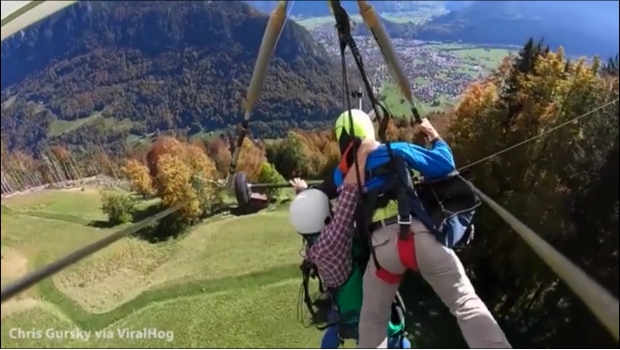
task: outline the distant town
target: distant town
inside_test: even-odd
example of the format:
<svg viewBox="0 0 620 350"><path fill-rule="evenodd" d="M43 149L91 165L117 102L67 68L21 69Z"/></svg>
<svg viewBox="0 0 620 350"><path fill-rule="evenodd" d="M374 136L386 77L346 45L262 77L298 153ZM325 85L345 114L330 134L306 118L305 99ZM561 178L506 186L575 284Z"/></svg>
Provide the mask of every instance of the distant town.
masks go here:
<svg viewBox="0 0 620 350"><path fill-rule="evenodd" d="M503 58L513 52L512 48L483 47L454 43L450 44L403 39L393 39L392 43L399 54L401 66L410 80L414 94L419 100L430 108L455 101L465 88L474 81L479 80L500 64ZM367 72L369 77L376 88L381 88L384 84L393 80L376 43L372 37L355 36L354 38L362 54ZM309 29L312 34L325 48L330 55L339 56L336 34L332 26L321 26ZM349 63L354 66L351 56L347 56Z"/></svg>

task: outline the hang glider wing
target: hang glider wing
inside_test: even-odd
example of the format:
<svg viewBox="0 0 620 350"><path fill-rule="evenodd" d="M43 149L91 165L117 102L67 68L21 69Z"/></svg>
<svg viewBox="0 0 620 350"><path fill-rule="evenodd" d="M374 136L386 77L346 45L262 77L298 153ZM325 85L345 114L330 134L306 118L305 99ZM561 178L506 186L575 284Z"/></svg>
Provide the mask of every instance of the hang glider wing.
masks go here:
<svg viewBox="0 0 620 350"><path fill-rule="evenodd" d="M28 26L78 1L1 1L1 39L2 41L14 34L24 29Z"/></svg>

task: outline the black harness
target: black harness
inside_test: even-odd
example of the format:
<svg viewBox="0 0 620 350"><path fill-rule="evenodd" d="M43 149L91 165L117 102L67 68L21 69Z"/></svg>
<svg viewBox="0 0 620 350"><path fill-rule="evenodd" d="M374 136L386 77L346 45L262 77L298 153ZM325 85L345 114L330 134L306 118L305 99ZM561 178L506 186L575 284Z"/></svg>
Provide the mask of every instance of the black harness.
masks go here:
<svg viewBox="0 0 620 350"><path fill-rule="evenodd" d="M473 213L476 208L482 204L479 197L474 191L467 179L467 174L454 173L442 179L421 181L413 177L404 164L402 159L397 159L371 171L366 171L366 180L378 176L384 176L389 179L384 186L367 192L358 209L364 218L372 218L377 209L385 208L390 202L397 202L398 215L388 219L380 224L385 225L399 224L399 239L405 239L410 234L414 199L429 216L433 224L431 228L437 239L451 248L461 248L470 243L473 238L474 229L471 220L463 224L466 228L464 235L456 242L450 241L443 228L450 219L465 213ZM371 235L378 228L376 223L368 223L370 228L367 232ZM375 259L376 267L380 267Z"/></svg>

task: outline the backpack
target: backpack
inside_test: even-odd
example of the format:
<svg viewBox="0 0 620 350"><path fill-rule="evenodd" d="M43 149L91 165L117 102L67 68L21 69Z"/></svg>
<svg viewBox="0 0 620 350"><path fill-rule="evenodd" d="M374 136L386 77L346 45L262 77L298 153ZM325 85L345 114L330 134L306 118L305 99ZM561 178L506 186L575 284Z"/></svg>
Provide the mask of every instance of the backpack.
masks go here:
<svg viewBox="0 0 620 350"><path fill-rule="evenodd" d="M398 143L386 143L386 147L374 152L367 162L365 173L367 191L363 196L357 211L356 221L359 233L370 241L372 219L376 210L385 207L392 201L396 201L398 208L397 222L401 225L401 236L409 234L411 220L413 216L427 226L439 242L449 248L459 248L472 242L474 232L473 219L477 207L481 205L481 200L465 177L452 168L439 169L433 179L415 182L412 174L413 150L405 142ZM334 183L339 186L342 182L343 175L337 168L334 173ZM436 176L443 171L445 176Z"/></svg>

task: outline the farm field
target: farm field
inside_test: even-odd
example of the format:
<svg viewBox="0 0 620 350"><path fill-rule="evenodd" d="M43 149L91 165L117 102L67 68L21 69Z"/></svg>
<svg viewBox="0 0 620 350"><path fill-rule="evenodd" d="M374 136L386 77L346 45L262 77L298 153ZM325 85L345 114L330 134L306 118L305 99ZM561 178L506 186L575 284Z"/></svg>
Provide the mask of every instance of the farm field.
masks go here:
<svg viewBox="0 0 620 350"><path fill-rule="evenodd" d="M471 45L450 43L424 43L411 49L406 49L400 54L408 59L403 61L405 72L409 72L408 76L412 86L412 91L420 106L421 113L444 110L455 105L463 91L472 83L480 80L497 68L506 57L515 52L505 48L480 47ZM387 96L398 96L398 100L402 99L400 92L396 90L393 82L389 76L382 84L383 94ZM395 111L399 108L397 103L393 102ZM396 101L396 98L388 97L392 101Z"/></svg>
<svg viewBox="0 0 620 350"><path fill-rule="evenodd" d="M476 75L477 73L476 65L482 67L484 70L489 71L497 68L503 59L511 54L515 53L513 49L487 46L481 46L465 44L451 43L429 43L422 45L430 50L432 50L456 56L455 58L459 60L464 67L475 68L469 72Z"/></svg>
<svg viewBox="0 0 620 350"><path fill-rule="evenodd" d="M381 13L380 16L387 20L398 23L409 23L419 25L423 24L433 18L446 13L444 9L433 6L428 7L421 7L419 11L412 12L390 13ZM310 30L329 25L335 24L333 16L320 16L322 17L302 18L297 18L293 17L292 19L305 28ZM350 18L357 23L362 23L362 19L360 15L356 13L350 13Z"/></svg>

